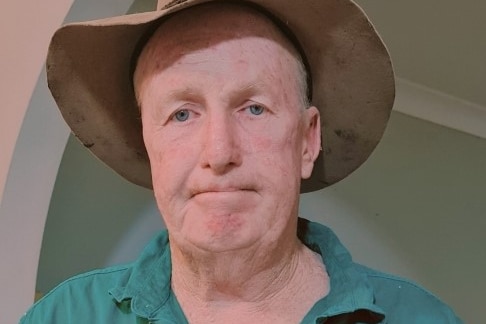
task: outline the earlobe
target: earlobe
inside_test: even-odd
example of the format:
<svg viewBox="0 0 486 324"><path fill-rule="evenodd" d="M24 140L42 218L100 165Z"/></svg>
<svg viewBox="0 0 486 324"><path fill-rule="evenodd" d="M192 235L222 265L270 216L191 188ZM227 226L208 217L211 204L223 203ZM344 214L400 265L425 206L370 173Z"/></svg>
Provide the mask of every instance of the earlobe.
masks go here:
<svg viewBox="0 0 486 324"><path fill-rule="evenodd" d="M319 110L315 107L311 105L304 113L308 115L305 118L305 123L303 133L302 162L301 178L305 179L310 178L314 164L314 162L317 158L320 152L321 148L321 136L320 115Z"/></svg>

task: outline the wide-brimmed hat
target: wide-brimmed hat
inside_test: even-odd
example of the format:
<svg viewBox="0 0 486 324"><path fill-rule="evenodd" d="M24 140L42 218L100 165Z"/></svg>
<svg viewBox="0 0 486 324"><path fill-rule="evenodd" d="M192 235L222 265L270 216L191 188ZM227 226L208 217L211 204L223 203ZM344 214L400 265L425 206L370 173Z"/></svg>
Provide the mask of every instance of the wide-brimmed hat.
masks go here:
<svg viewBox="0 0 486 324"><path fill-rule="evenodd" d="M292 32L304 53L312 79L312 104L320 109L322 128L322 150L315 164L311 178L302 182L301 192L315 191L335 183L350 174L367 159L382 137L393 105L395 91L393 71L389 55L379 36L361 9L352 0L250 0L274 16ZM112 169L128 180L143 187L152 188L150 165L142 137L142 126L132 84L133 63L141 41L165 16L189 7L209 1L205 0L159 0L156 11L115 17L67 25L57 30L52 39L47 59L47 73L49 87L64 118L74 133L85 146Z"/></svg>

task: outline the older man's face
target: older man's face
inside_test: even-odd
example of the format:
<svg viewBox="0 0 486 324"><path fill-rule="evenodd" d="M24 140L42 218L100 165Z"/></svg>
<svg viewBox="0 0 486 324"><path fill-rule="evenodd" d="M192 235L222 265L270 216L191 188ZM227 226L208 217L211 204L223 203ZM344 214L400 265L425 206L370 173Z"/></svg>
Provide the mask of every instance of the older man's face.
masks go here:
<svg viewBox="0 0 486 324"><path fill-rule="evenodd" d="M141 108L145 142L151 163L155 196L173 242L210 251L226 251L279 240L294 235L301 177L309 177L319 146L319 120L317 108L303 108L296 61L287 44L270 23L249 13L242 13L233 8L220 11L213 9L199 10L200 16L184 14L165 23L152 39L142 54L135 76L135 83Z"/></svg>

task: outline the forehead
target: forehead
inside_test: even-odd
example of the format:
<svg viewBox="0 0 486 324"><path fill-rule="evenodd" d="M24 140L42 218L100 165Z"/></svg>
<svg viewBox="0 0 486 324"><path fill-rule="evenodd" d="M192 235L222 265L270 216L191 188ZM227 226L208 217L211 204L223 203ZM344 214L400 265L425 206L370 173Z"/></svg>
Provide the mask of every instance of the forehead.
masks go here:
<svg viewBox="0 0 486 324"><path fill-rule="evenodd" d="M157 70L165 68L186 54L213 47L225 42L252 38L269 40L278 45L296 59L300 59L298 52L292 43L267 15L255 8L242 4L217 2L195 6L173 14L163 21L144 47L138 59L137 70Z"/></svg>

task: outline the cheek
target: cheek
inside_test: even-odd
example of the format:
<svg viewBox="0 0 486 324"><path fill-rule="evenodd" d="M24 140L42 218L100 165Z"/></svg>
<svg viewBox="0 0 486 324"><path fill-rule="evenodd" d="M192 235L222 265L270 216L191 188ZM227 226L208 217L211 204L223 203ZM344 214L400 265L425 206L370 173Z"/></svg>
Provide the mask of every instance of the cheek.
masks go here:
<svg viewBox="0 0 486 324"><path fill-rule="evenodd" d="M144 131L144 139L150 161L152 176L153 186L155 194L160 197L167 195L169 199L172 195L171 192L177 192L183 183L186 172L191 167L188 166L189 160L187 155L188 149L179 143L174 143L175 145L166 141L161 133L153 132L152 130Z"/></svg>
<svg viewBox="0 0 486 324"><path fill-rule="evenodd" d="M181 215L186 197L186 185L188 177L193 167L189 165L188 160L184 155L184 148L178 147L167 146L161 143L152 143L151 149L147 148L149 155L151 165L153 189L156 201L165 223L168 228L178 228L182 219Z"/></svg>
<svg viewBox="0 0 486 324"><path fill-rule="evenodd" d="M294 178L300 179L301 159L301 144L299 141L299 130L297 126L293 124L289 124L274 130L270 128L263 136L259 136L252 141L252 146L250 150L252 153L248 156L260 157L257 163L262 164L264 175L272 175L276 182L289 181L294 182Z"/></svg>

